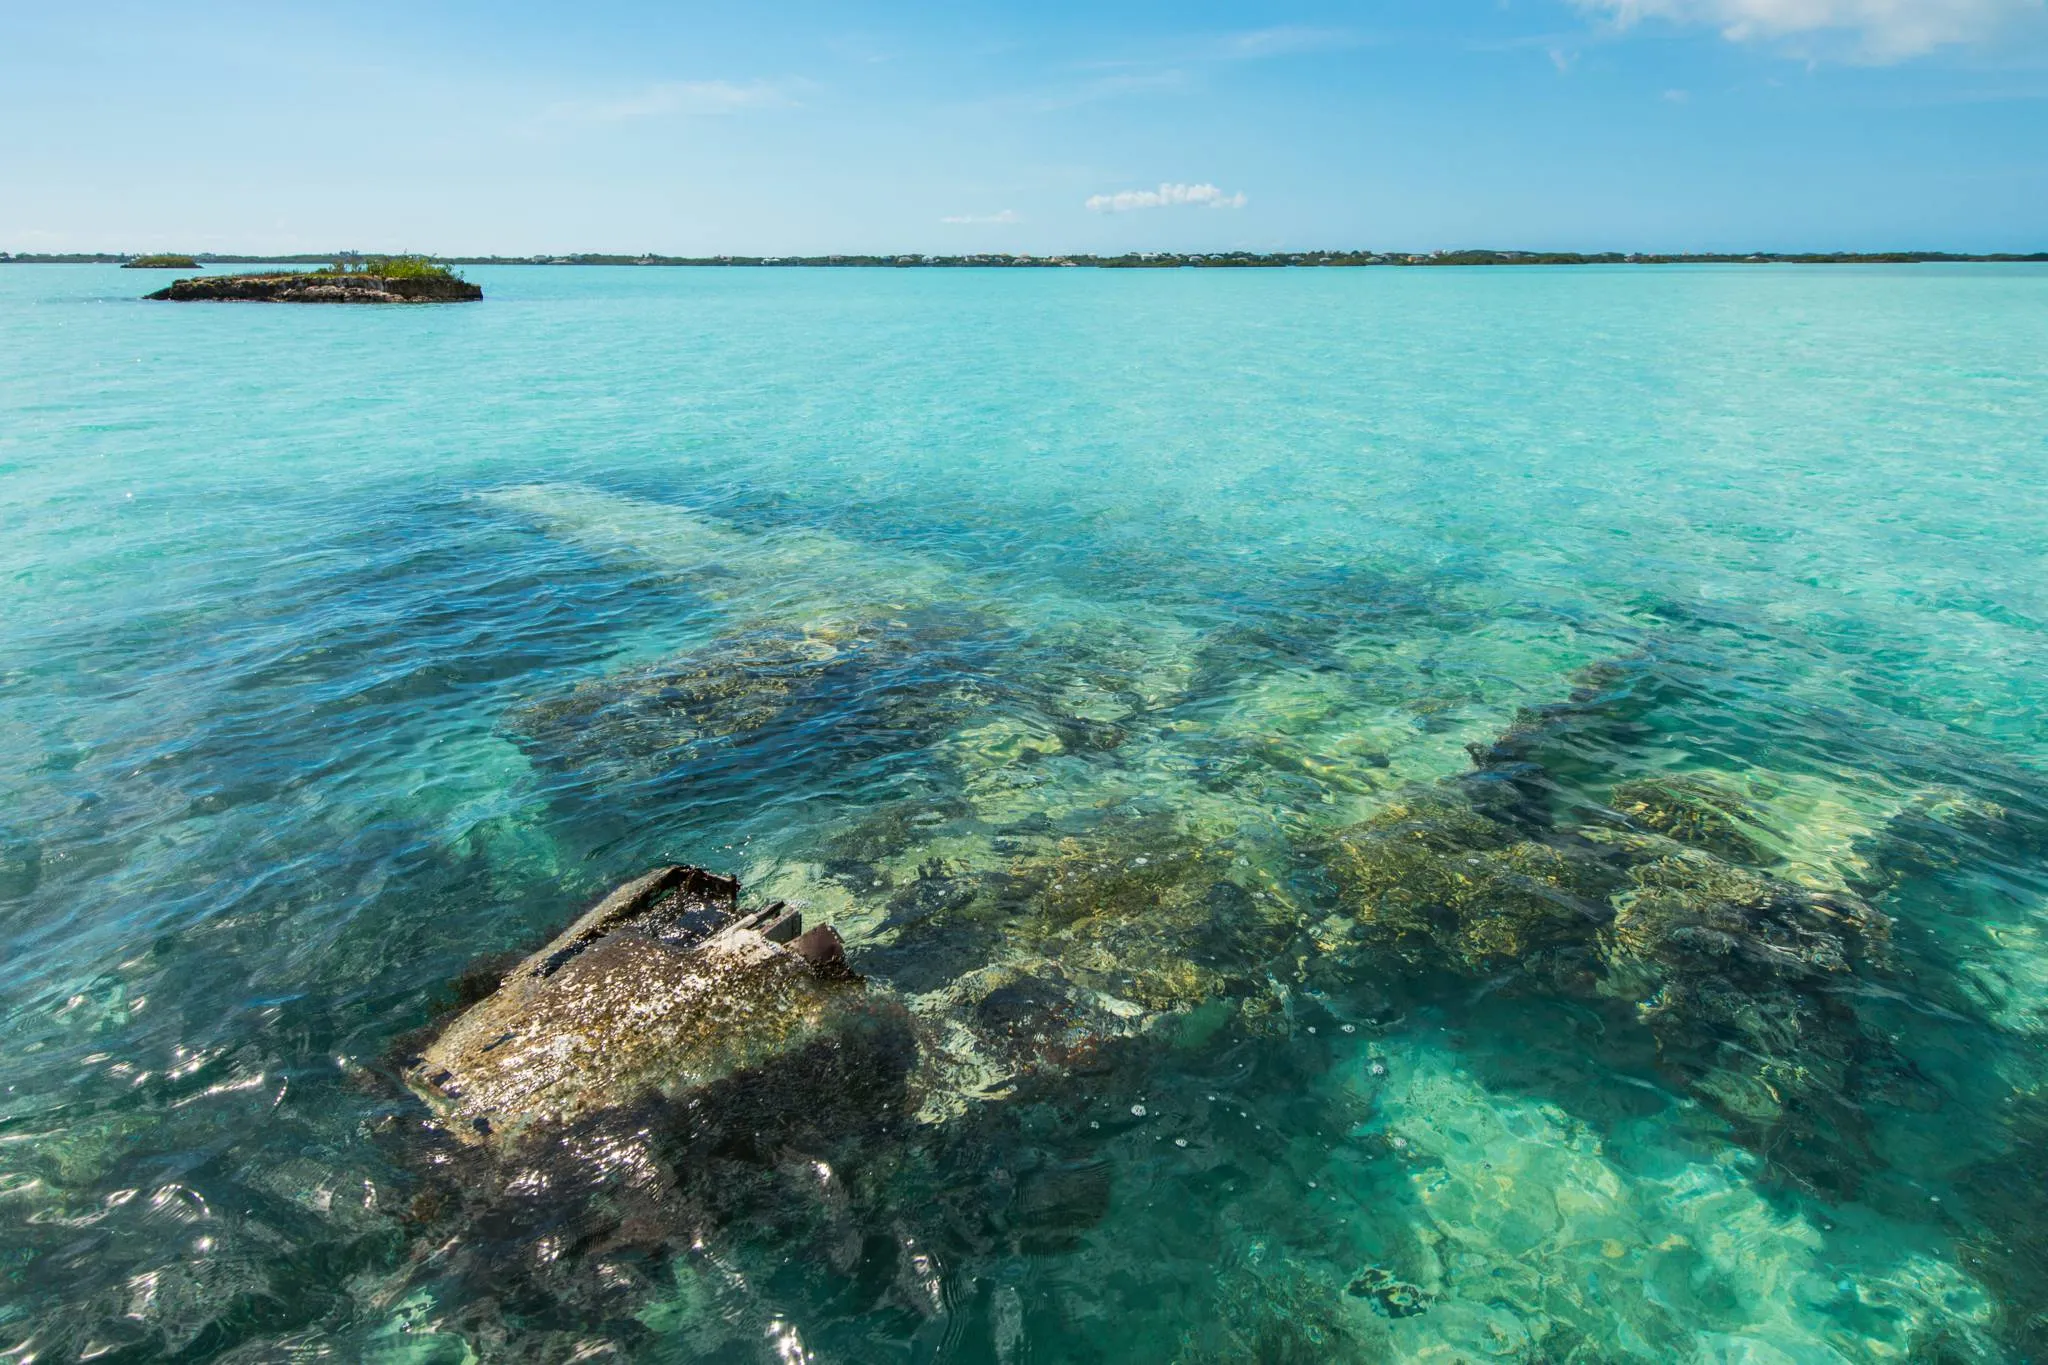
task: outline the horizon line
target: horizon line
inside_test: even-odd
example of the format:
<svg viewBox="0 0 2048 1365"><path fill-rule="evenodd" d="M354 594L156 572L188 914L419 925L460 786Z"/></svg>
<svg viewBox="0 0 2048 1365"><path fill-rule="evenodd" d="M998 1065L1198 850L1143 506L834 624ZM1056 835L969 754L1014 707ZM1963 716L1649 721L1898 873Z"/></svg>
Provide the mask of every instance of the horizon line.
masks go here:
<svg viewBox="0 0 2048 1365"><path fill-rule="evenodd" d="M1423 252L1325 248L1269 251L1130 251L1114 254L1092 252L828 253L670 255L665 253L545 252L514 255L345 251L280 253L0 251L0 264L124 264L161 256L193 261L194 265L300 265L417 255L445 265L611 265L733 267L847 266L912 267L972 265L1146 267L1257 265L1271 266L1673 264L1700 263L2048 263L2048 252L1972 252L1922 249L1750 251L1591 251L1485 248L1446 249Z"/></svg>

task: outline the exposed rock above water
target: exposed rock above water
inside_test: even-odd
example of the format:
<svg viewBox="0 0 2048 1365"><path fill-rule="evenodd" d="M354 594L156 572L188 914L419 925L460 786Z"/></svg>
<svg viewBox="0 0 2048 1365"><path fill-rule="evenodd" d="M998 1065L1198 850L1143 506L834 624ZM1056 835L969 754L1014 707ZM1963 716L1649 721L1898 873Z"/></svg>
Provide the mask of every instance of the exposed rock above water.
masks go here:
<svg viewBox="0 0 2048 1365"><path fill-rule="evenodd" d="M484 296L480 287L451 274L408 276L390 276L373 274L287 271L267 274L199 276L181 279L147 296L151 300L385 304L478 300Z"/></svg>
<svg viewBox="0 0 2048 1365"><path fill-rule="evenodd" d="M416 1263L450 1288L452 1323L490 1359L568 1360L597 1340L612 1349L647 1332L633 1316L673 1281L670 1264L701 1252L708 1231L769 1220L810 1219L834 1265L859 1254L863 1240L845 1206L867 1153L886 1150L907 1125L918 1049L908 1015L887 992L870 992L844 961L837 932L823 925L805 932L798 914L779 903L742 913L737 881L674 865L625 884L501 978L485 997L447 1024L405 1068L404 1080L434 1114L423 1132L402 1124L418 1182L408 1218L434 1253ZM514 1340L543 1341L537 1354L514 1354Z"/></svg>
<svg viewBox="0 0 2048 1365"><path fill-rule="evenodd" d="M506 976L497 989L448 1025L407 1072L408 1082L456 1137L466 1142L506 1140L534 1127L565 1124L655 1095L672 1098L751 1069L774 1066L779 1058L831 1033L846 994L859 996L858 979L846 966L837 933L825 925L804 933L800 915L778 904L742 915L737 882L688 867L666 867L621 887Z"/></svg>

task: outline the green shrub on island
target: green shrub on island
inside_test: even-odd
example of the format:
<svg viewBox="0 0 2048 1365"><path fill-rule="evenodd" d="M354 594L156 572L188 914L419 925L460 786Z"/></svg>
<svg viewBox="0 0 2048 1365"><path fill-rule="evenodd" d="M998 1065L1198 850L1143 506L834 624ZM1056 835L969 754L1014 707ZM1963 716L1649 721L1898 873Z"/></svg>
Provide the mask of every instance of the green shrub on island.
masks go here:
<svg viewBox="0 0 2048 1365"><path fill-rule="evenodd" d="M197 269L199 265L196 259L188 255L170 254L152 254L138 257L126 262L123 268L155 269L160 268Z"/></svg>
<svg viewBox="0 0 2048 1365"><path fill-rule="evenodd" d="M376 256L340 261L314 272L321 275L359 274L393 280L454 280L460 278L453 271L425 256L417 255Z"/></svg>

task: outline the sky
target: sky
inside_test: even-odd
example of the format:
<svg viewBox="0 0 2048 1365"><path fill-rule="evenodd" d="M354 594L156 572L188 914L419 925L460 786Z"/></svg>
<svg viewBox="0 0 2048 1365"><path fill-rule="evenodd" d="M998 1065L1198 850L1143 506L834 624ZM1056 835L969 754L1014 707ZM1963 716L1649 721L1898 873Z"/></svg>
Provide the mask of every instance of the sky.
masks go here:
<svg viewBox="0 0 2048 1365"><path fill-rule="evenodd" d="M740 254L1512 248L1602 250L2048 250L2048 5L2042 0L1399 0L1273 4L1092 0L699 4L628 0L359 3L0 3L0 250Z"/></svg>

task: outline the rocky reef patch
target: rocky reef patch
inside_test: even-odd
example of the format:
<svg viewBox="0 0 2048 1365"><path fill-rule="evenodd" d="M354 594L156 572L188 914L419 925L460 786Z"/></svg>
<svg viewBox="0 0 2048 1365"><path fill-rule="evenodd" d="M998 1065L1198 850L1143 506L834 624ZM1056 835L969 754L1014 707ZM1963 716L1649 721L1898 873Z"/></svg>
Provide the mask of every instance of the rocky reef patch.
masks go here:
<svg viewBox="0 0 2048 1365"><path fill-rule="evenodd" d="M1864 1165L1865 1103L1930 1102L1933 1090L1855 1008L1858 992L1895 987L1890 918L1847 887L1819 890L1775 876L1743 829L1760 821L1734 794L1700 778L1653 776L1617 782L1606 809L1557 809L1529 795L1543 786L1542 772L1523 761L1507 777L1488 769L1405 794L1329 841L1327 857L1341 912L1326 936L1353 971L1391 963L1625 1008L1616 1021L1648 1031L1664 1072L1801 1175L1833 1184Z"/></svg>
<svg viewBox="0 0 2048 1365"><path fill-rule="evenodd" d="M1426 652L1375 649L1335 625L1305 642L1146 624L1001 619L953 593L784 601L789 568L848 553L820 536L748 533L664 517L649 523L671 569L725 619L634 650L630 666L551 685L507 712L500 727L593 858L714 827L757 892L843 927L845 980L787 958L779 913L744 915L720 878L666 890L587 934L573 930L489 988L406 1074L433 1116L415 1245L461 1248L403 1278L480 1350L557 1332L564 1351L664 1335L712 1358L792 1299L853 1305L845 1322L889 1316L905 1339L1015 1360L1060 1341L1052 1319L1128 1307L1097 1282L1169 1231L1234 1247L1199 1329L1160 1315L1181 1359L1409 1357L1436 1341L1507 1359L1592 1358L1607 1273L1654 1278L1630 1317L1649 1339L1683 1355L1709 1323L1809 1344L1840 1302L1750 1303L1734 1287L1823 1272L1840 1245L1829 1209L1925 1219L1913 1133L1968 1104L1900 1022L1920 1010L1964 1035L1984 1014L1895 913L1897 888L1947 878L2034 838L2024 804L1858 791L1819 767L1753 767L1725 751L1716 714L1658 644L1581 668L1569 698L1514 714ZM1902 1262L1889 1224L1869 1262L1895 1322L1869 1339L1922 1343L1945 1314L1988 1331L1978 1283L2023 1271L1994 1235L1966 1275L1942 1249ZM1774 1241L1767 1254L1726 1251L1686 1200L1696 1185ZM777 812L729 820L771 769L788 796ZM1291 1220L1326 1233L1286 1247L1250 1229ZM1976 1150L1953 1156L1989 1183L2001 1167ZM1956 1359L1996 1359L1976 1336Z"/></svg>
<svg viewBox="0 0 2048 1365"><path fill-rule="evenodd" d="M389 276L376 274L285 271L265 274L200 276L181 279L147 296L150 300L177 301L373 304L398 304L481 300L482 287L445 272L439 275Z"/></svg>

